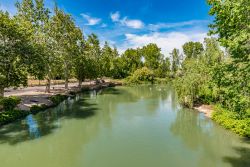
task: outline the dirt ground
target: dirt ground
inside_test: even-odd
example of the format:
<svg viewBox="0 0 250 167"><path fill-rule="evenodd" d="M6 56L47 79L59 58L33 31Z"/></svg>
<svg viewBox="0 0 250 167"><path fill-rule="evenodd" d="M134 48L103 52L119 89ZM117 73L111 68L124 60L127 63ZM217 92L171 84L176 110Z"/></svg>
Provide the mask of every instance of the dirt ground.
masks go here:
<svg viewBox="0 0 250 167"><path fill-rule="evenodd" d="M209 105L201 105L193 108L197 110L200 112L204 113L205 115L206 116L210 118L212 117L212 113L214 110L213 111L213 106Z"/></svg>

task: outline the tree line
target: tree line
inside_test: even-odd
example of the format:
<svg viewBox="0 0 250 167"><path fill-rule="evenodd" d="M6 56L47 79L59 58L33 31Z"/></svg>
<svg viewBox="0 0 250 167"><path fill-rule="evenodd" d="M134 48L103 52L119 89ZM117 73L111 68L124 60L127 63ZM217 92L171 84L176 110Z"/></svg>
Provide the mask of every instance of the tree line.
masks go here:
<svg viewBox="0 0 250 167"><path fill-rule="evenodd" d="M235 1L224 0L226 1L208 0L208 2L211 6L210 14L215 16L215 21L210 26L210 34L217 34L218 38L208 38L204 39L204 43L190 41L183 45L183 56L178 49L174 48L170 54L170 58L166 57L161 53L161 49L157 45L152 43L140 48L134 49L127 49L124 53L120 55L115 47L111 47L107 41L101 48L99 39L95 34L91 34L85 37L82 31L75 23L72 16L55 6L53 13L45 7L43 0L24 0L16 4L17 10L16 15L12 17L6 12L0 11L0 95L3 96L4 88L11 87L27 86L28 76L32 76L38 79L47 79L47 92L50 91L51 80L57 78L61 78L65 80L65 89L68 89L68 82L69 78L76 78L79 82L79 87L85 79L93 79L105 77L110 77L118 79L125 78L135 75L140 77L142 72L149 80L152 76L162 78L169 78L173 79L181 102L188 106L192 107L195 103L200 102L205 103L218 102L228 109L245 114L249 108L249 67L249 19L248 15L249 7L247 0ZM221 51L221 44L227 50ZM233 15L229 19L227 15Z"/></svg>
<svg viewBox="0 0 250 167"><path fill-rule="evenodd" d="M107 41L101 48L99 39L95 34L91 34L84 38L83 32L75 23L71 15L67 14L56 6L52 14L50 10L44 6L44 0L25 0L16 3L17 11L16 15L12 17L6 12L0 11L0 38L1 42L0 59L0 95L3 96L4 88L12 87L27 86L28 75L40 80L47 79L47 92L50 92L51 79L60 78L65 79L65 89L68 89L68 79L74 77L79 81L80 86L85 79L91 79L100 78L104 76L116 78L125 78L131 74L137 69L145 66L154 71L158 77L166 77L168 72L170 72L170 60L161 54L161 49L155 44L150 44L141 48L135 49L127 49L124 54L120 55L115 47L111 47Z"/></svg>
<svg viewBox="0 0 250 167"><path fill-rule="evenodd" d="M209 14L214 16L214 22L209 26L210 30L209 34L218 36L218 39L205 39L204 47L199 43L190 42L183 45L183 50L186 56L185 60L181 63L181 68L178 75L174 80L175 85L180 101L184 104L189 107L199 104L212 104L217 106L217 112L214 112L213 119L228 129L231 129L241 135L250 137L250 44L250 19L250 0L208 0L208 3L211 7ZM223 53L220 46L224 46L225 50Z"/></svg>

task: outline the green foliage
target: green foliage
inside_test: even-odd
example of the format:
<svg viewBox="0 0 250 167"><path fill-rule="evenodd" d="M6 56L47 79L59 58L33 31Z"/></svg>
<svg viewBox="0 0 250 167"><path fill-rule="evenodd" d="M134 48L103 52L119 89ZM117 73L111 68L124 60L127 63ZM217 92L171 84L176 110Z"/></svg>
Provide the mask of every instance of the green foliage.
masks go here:
<svg viewBox="0 0 250 167"><path fill-rule="evenodd" d="M133 76L128 77L126 83L129 84L134 84L149 83L153 83L155 78L154 77L153 71L147 68L148 67L144 67L142 68L137 70L131 75Z"/></svg>
<svg viewBox="0 0 250 167"><path fill-rule="evenodd" d="M234 111L238 113L243 117L246 113L250 106L250 63L250 49L249 45L250 39L250 26L249 22L250 4L250 0L226 0L222 1L214 0L208 0L208 3L211 5L210 14L215 17L214 23L210 25L211 29L210 34L218 34L222 46L226 47L229 53L230 58L219 66L216 67L213 72L213 79L215 86L219 91L219 100L222 105L226 108Z"/></svg>
<svg viewBox="0 0 250 167"><path fill-rule="evenodd" d="M187 58L197 58L203 51L204 50L203 47L202 43L198 42L194 42L190 41L191 42L188 42L183 45L183 49L184 53L185 54Z"/></svg>
<svg viewBox="0 0 250 167"><path fill-rule="evenodd" d="M125 71L126 76L128 76L136 71L137 69L142 67L142 60L141 62L142 57L140 53L140 49L127 49L122 56L122 64L121 64L123 67L124 73Z"/></svg>
<svg viewBox="0 0 250 167"><path fill-rule="evenodd" d="M155 76L161 78L165 78L170 76L170 70L171 64L169 58L164 58L166 59L162 59L162 61L160 61L158 68L155 70L154 71Z"/></svg>
<svg viewBox="0 0 250 167"><path fill-rule="evenodd" d="M190 58L186 57L186 58L182 64L182 68L181 75L175 79L174 83L176 88L176 90L180 100L180 102L189 107L193 107L194 104L199 103L204 103L208 104L213 103L217 101L219 97L219 91L215 85L213 79L212 81L214 69L220 66L220 62L222 61L223 54L219 47L218 43L215 39L211 38L212 39L205 39L205 50L196 58Z"/></svg>
<svg viewBox="0 0 250 167"><path fill-rule="evenodd" d="M16 110L9 110L11 111L0 112L0 125L2 125L12 122L16 120L24 117L28 115L30 113L26 111Z"/></svg>
<svg viewBox="0 0 250 167"><path fill-rule="evenodd" d="M180 64L180 57L179 50L175 48L174 48L171 54L172 58L172 65L171 69L174 75L175 75L179 68Z"/></svg>
<svg viewBox="0 0 250 167"><path fill-rule="evenodd" d="M56 94L58 95L52 96L49 98L53 103L55 105L57 105L68 98L67 97L66 95Z"/></svg>
<svg viewBox="0 0 250 167"><path fill-rule="evenodd" d="M214 113L213 111L212 119L227 129L229 129L242 136L249 137L250 137L250 117L241 118L241 117L238 113L234 112L231 112L220 107L217 107L215 111Z"/></svg>
<svg viewBox="0 0 250 167"><path fill-rule="evenodd" d="M38 67L36 73L43 70L43 66L41 65L43 62L41 55L37 55L37 51L41 51L41 46L33 43L30 39L31 35L29 31L25 31L22 27L26 25L16 23L16 21L14 18L10 18L9 15L0 11L0 42L1 40L0 47L0 96L3 96L3 90L4 88L13 86L17 87L21 85L27 86L27 77L29 72L32 73L32 67Z"/></svg>
<svg viewBox="0 0 250 167"><path fill-rule="evenodd" d="M162 60L163 56L161 53L161 48L159 48L156 44L150 43L152 44L149 44L145 46L141 49L141 54L143 58L144 56L145 60L145 66L152 70L154 70L158 68L159 66L160 61Z"/></svg>
<svg viewBox="0 0 250 167"><path fill-rule="evenodd" d="M155 79L154 83L157 84L167 84L171 82L172 81L168 78L155 78Z"/></svg>
<svg viewBox="0 0 250 167"><path fill-rule="evenodd" d="M208 0L208 4L212 6L211 7L209 14L215 17L214 23L210 25L211 30L210 31L211 34L218 34L220 43L224 46L229 49L232 57L241 61L249 61L250 57L249 58L250 49L249 45L250 39L250 26L249 21L250 5L250 1L248 0Z"/></svg>
<svg viewBox="0 0 250 167"><path fill-rule="evenodd" d="M14 109L21 101L21 98L12 96L10 97L6 97L0 98L0 105L4 107L2 108L6 111L9 111Z"/></svg>

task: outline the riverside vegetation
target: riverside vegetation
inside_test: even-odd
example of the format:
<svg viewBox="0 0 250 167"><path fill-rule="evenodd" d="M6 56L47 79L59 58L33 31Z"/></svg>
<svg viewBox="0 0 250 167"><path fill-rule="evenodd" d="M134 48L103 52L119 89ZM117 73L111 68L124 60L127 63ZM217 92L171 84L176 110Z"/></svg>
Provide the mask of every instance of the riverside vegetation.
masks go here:
<svg viewBox="0 0 250 167"><path fill-rule="evenodd" d="M15 107L20 101L14 97L4 98L4 88L13 87L27 86L28 77L47 80L47 86L46 91L50 93L51 80L60 78L65 80L65 89L68 90L68 83L70 78L77 78L80 88L84 79L95 79L104 77L108 77L116 79L125 79L125 83L129 84L154 83L160 83L173 82L177 92L180 102L184 105L191 108L195 105L200 104L209 104L216 105L214 114L212 118L224 127L232 130L240 135L250 137L250 85L249 81L250 77L250 26L249 21L250 5L250 1L246 0L208 0L208 4L211 5L210 14L214 16L214 23L210 25L210 34L219 36L216 38L205 38L203 43L190 41L183 45L184 56L178 49L174 48L169 58L164 56L161 52L161 49L156 44L152 43L140 48L133 49L129 48L123 54L119 54L116 47L111 47L106 41L102 48L98 38L94 33L84 37L80 28L76 26L74 21L71 15L66 13L56 6L52 15L50 10L44 6L43 0L24 0L16 4L17 10L17 14L12 17L6 12L0 11L0 89L1 105L5 111L0 113L0 122L6 123L26 114L20 111L16 111ZM39 107L35 106L30 110L36 112L42 109ZM56 104L60 101L54 99Z"/></svg>

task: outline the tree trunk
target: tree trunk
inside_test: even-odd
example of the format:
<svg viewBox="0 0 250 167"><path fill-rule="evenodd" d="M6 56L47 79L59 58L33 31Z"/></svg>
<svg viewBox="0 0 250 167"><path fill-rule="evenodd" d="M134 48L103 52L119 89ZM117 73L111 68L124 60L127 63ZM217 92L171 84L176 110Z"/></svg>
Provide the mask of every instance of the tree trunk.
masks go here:
<svg viewBox="0 0 250 167"><path fill-rule="evenodd" d="M45 92L50 93L51 81L50 77L49 79L48 77L47 82L46 88Z"/></svg>
<svg viewBox="0 0 250 167"><path fill-rule="evenodd" d="M2 87L0 87L0 97L4 97L4 88Z"/></svg>
<svg viewBox="0 0 250 167"><path fill-rule="evenodd" d="M82 86L82 80L79 80L78 83L79 88L83 87Z"/></svg>
<svg viewBox="0 0 250 167"><path fill-rule="evenodd" d="M65 89L68 90L68 67L66 63L65 64Z"/></svg>

